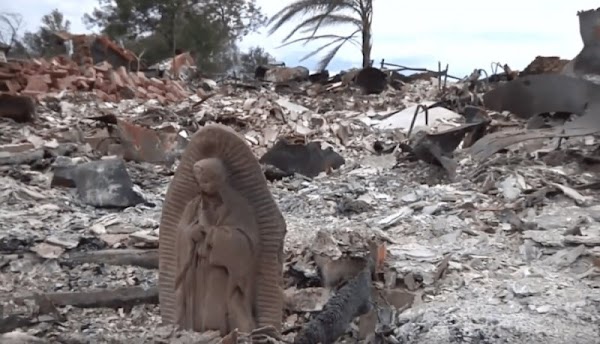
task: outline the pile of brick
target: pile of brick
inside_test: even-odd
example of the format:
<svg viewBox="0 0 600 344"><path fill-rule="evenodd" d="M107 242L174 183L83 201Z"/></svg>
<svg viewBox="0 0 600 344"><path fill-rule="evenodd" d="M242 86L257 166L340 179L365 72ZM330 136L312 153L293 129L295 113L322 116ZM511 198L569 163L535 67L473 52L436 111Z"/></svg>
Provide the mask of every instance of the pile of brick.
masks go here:
<svg viewBox="0 0 600 344"><path fill-rule="evenodd" d="M0 63L0 93L19 94L41 99L50 93L55 93L64 90L94 92L102 101L117 102L123 99L130 99L135 98L143 100L156 99L162 104L178 102L187 98L190 94L178 81L166 79L149 78L142 72L128 72L125 67L113 68L108 62L104 61L95 65L79 66L73 61L63 56L58 56L49 60L41 59L22 60L5 63Z"/></svg>
<svg viewBox="0 0 600 344"><path fill-rule="evenodd" d="M556 56L536 56L534 60L520 73L520 77L521 76L550 73L560 73L566 65L570 60L565 59L561 59Z"/></svg>

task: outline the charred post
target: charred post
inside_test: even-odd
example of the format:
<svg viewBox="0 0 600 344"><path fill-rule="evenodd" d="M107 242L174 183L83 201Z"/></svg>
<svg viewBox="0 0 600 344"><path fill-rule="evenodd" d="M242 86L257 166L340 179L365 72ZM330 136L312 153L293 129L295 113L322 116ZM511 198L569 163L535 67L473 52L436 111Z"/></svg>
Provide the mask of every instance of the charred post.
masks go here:
<svg viewBox="0 0 600 344"><path fill-rule="evenodd" d="M385 249L377 246L372 242L370 255L368 257L364 268L355 276L340 287L334 296L330 298L324 306L322 311L305 326L295 337L294 344L330 344L335 342L338 338L344 334L352 321L356 318L369 312L372 307L372 277L376 270L377 265L381 264L385 256Z"/></svg>
<svg viewBox="0 0 600 344"><path fill-rule="evenodd" d="M600 25L600 8L591 10L581 11L577 13L579 19L580 33L583 44L583 48L573 60L565 66L564 72L568 74L573 73L576 75L581 76L589 74L600 75L600 37L599 33Z"/></svg>

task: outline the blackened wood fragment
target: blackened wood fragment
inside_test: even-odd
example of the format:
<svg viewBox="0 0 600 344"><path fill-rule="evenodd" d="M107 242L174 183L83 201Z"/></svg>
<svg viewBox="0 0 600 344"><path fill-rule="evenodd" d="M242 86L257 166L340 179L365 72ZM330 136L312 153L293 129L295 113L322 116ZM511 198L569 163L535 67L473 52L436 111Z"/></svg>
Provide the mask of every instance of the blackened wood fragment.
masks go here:
<svg viewBox="0 0 600 344"><path fill-rule="evenodd" d="M322 311L305 326L297 335L293 344L329 344L335 342L339 337L343 335L354 318L367 313L371 308L371 279L372 271L371 267L366 267L356 276L343 285L338 291L325 305Z"/></svg>

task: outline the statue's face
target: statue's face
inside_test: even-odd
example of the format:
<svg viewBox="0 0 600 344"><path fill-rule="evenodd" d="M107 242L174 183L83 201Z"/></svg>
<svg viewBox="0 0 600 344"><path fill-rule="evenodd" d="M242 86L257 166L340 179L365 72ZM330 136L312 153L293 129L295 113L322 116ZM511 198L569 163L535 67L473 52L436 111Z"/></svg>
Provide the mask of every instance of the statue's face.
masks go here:
<svg viewBox="0 0 600 344"><path fill-rule="evenodd" d="M201 160L195 163L193 167L194 176L201 192L211 195L215 194L219 191L221 187L226 181L226 174L225 167L219 159L213 158Z"/></svg>

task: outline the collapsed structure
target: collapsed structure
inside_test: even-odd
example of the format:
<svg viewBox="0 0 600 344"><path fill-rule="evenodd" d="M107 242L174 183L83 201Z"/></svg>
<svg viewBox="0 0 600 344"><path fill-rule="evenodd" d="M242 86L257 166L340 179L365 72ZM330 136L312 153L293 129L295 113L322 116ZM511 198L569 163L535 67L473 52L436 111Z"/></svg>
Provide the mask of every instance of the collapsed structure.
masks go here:
<svg viewBox="0 0 600 344"><path fill-rule="evenodd" d="M168 75L162 77L156 70L147 68L134 53L121 47L103 35L75 35L64 32L55 33L58 43L65 46L65 54L48 59L36 58L25 60L14 59L0 65L0 92L24 95L40 100L49 94L54 94L65 91L91 91L101 100L109 102L117 102L123 99L137 98L143 100L155 99L162 105L187 99L192 93L185 85L178 81L180 70L184 67L195 65L189 53L185 52L171 59Z"/></svg>
<svg viewBox="0 0 600 344"><path fill-rule="evenodd" d="M11 100L28 118L17 125L10 119L0 120L0 279L2 315L0 333L20 328L53 342L123 342L136 338L158 342L244 343L250 338L257 343L334 341L339 336L352 336L362 343L561 342L597 343L600 288L600 224L598 196L597 116L585 115L599 105L600 87L580 78L560 75L566 62L557 57L537 57L521 74L505 66L482 79L483 69L449 84L447 68L407 77L382 67L357 70L330 78L326 73L310 78L304 69L269 69L270 82L212 82L218 90L201 99L195 93L180 102L162 104L142 98L126 99L119 95L106 102L54 90L53 82L64 79L65 59L46 61L50 93L30 93L39 100L37 110L24 94L34 70L43 70L34 61L1 82L17 80L19 97ZM236 183L235 190L251 198L268 254L263 254L263 290L253 301L247 297L249 270L242 270L254 255L244 242L254 240L252 219L216 217L245 207L225 206L209 178ZM258 307L256 315L246 309L225 320L228 310L211 312L197 296L195 286L205 282L201 295L231 307L230 294ZM224 238L228 232L198 226L207 224L226 229L226 219L243 229L237 241ZM545 138L565 136L574 129L585 137L563 142L564 151ZM532 133L544 135L505 145L513 136ZM122 65L112 69L116 75L141 76ZM188 328L204 332L178 331L169 324L178 322ZM110 69L95 80L110 79ZM184 280L177 296L177 279ZM574 113L577 120L565 122ZM219 156L222 164L212 165Z"/></svg>

